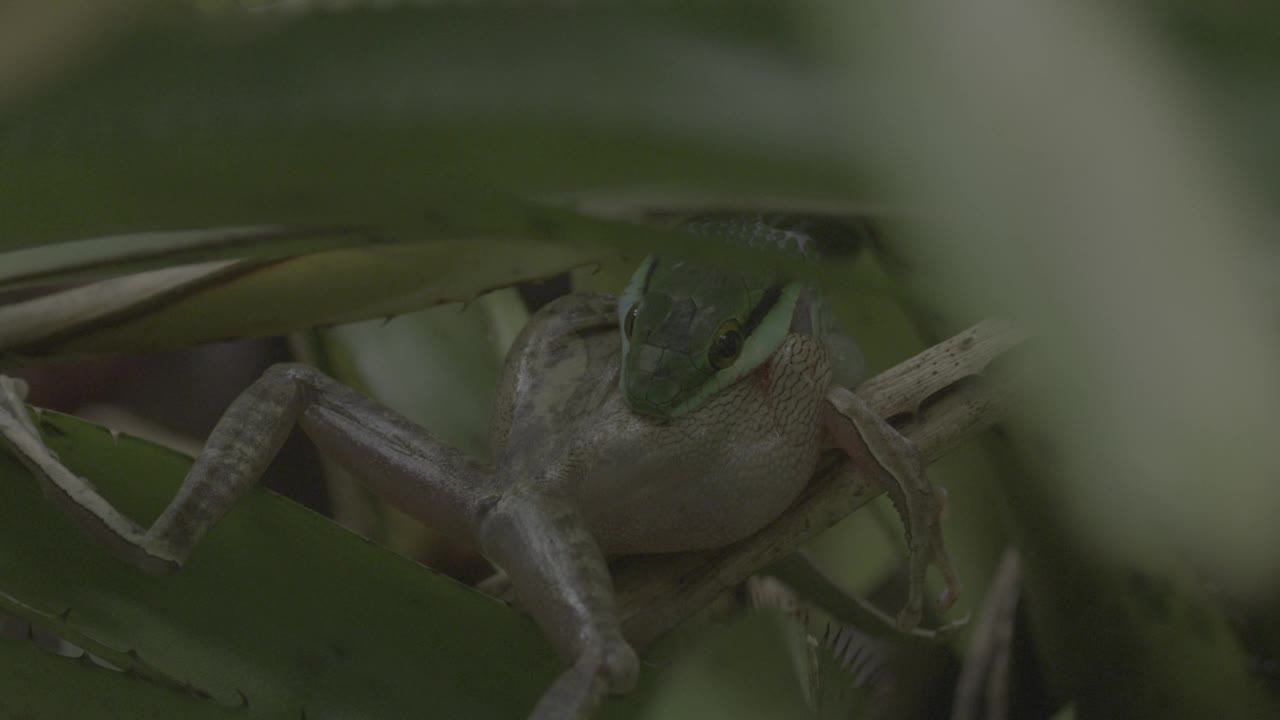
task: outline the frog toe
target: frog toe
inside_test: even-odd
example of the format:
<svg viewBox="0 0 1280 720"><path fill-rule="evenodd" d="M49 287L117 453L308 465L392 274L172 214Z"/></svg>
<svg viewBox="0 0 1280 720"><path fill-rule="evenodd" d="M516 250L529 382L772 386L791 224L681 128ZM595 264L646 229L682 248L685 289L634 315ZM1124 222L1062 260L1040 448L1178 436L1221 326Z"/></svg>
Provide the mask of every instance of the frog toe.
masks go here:
<svg viewBox="0 0 1280 720"><path fill-rule="evenodd" d="M593 651L584 652L557 680L545 693L530 716L530 720L563 720L568 718L585 720L590 717L606 693L621 694L634 690L639 675L639 661L633 649L621 638Z"/></svg>

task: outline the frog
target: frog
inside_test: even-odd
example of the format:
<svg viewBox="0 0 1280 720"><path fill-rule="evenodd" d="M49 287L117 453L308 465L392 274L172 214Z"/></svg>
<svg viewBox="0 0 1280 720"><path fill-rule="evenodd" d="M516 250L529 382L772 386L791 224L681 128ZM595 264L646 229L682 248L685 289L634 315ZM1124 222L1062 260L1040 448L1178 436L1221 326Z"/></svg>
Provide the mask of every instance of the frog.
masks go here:
<svg viewBox="0 0 1280 720"><path fill-rule="evenodd" d="M906 630L920 622L925 574L930 565L941 571L946 588L937 606L945 612L961 589L942 537L943 495L927 481L920 453L853 392L833 403L835 389L856 386L863 368L856 344L839 333L816 287L766 271L731 270L655 254L642 262L621 294L587 293L565 295L534 313L513 343L501 372L491 417L488 459L474 460L399 414L313 368L296 362L273 365L230 404L167 508L145 529L112 507L87 481L62 468L41 444L21 405L22 384L0 379L0 432L83 529L143 572L177 572L204 536L256 482L294 427L301 428L323 455L352 473L380 498L447 536L475 548L505 573L524 610L531 615L567 666L532 709L532 719L589 718L605 696L633 690L641 668L638 656L623 634L607 560L616 555L687 552L726 546L756 533L790 506L806 487L825 449L838 448L883 486L902 518L909 551L908 595L897 623ZM756 218L747 236L806 251L804 236Z"/></svg>

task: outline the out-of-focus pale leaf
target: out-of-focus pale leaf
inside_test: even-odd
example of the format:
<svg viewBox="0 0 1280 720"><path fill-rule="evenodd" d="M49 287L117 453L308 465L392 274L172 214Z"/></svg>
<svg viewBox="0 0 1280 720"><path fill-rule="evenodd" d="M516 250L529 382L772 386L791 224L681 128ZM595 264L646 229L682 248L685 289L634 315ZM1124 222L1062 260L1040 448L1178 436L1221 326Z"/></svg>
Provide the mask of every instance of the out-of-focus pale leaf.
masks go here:
<svg viewBox="0 0 1280 720"><path fill-rule="evenodd" d="M1220 162L1213 109L1185 87L1175 65L1158 60L1160 47L1140 26L1113 9L1075 6L1045 11L1017 3L983 2L983 14L903 10L886 14L876 107L883 126L877 144L861 146L908 178L946 215L924 217L910 229L924 248L920 270L955 310L1004 313L1043 333L1057 363L1046 369L1044 407L1073 478L1064 498L1092 541L1122 554L1172 542L1202 567L1246 595L1276 591L1280 575L1258 569L1280 567L1280 527L1269 519L1280 502L1276 457L1265 449L1280 430L1275 398L1280 396L1280 343L1274 330L1275 307L1257 268L1274 265L1269 224L1236 169ZM860 74L873 57L842 45Z"/></svg>
<svg viewBox="0 0 1280 720"><path fill-rule="evenodd" d="M1040 336L1045 361L1036 384L1029 459L1044 474L1008 481L1010 522L1038 552L1027 554L1028 598L1041 625L1050 672L1094 715L1220 714L1229 698L1234 715L1274 714L1220 612L1197 590L1186 560L1242 598L1273 598L1280 585L1280 528L1271 517L1280 503L1276 456L1269 449L1280 429L1280 376L1274 300L1259 281L1259 268L1274 267L1267 216L1216 143L1224 129L1147 28L1119 7L1093 4L1051 5L990 0L964 6L880 5L871 44L849 42L848 30L869 18L853 5L829 6L830 50L845 57L850 80L875 75L875 87L845 108L850 117L874 115L877 132L849 136L848 156L872 161L914 189L935 213L917 218L909 233L918 242L918 271L952 314L1001 313ZM1042 495L1033 504L1009 487Z"/></svg>
<svg viewBox="0 0 1280 720"><path fill-rule="evenodd" d="M32 2L7 2L0 6L0 112L13 103L42 84L57 79L62 72L92 56L92 51L114 34L129 25L129 0L66 0L56 3Z"/></svg>

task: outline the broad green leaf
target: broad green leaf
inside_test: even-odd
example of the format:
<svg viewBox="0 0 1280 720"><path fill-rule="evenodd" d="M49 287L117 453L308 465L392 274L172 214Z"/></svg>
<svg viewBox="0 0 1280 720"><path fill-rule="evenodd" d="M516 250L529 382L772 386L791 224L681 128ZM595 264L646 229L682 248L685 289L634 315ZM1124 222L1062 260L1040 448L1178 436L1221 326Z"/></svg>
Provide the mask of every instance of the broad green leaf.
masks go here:
<svg viewBox="0 0 1280 720"><path fill-rule="evenodd" d="M858 131L833 110L839 88L805 33L808 5L745 8L732 17L675 3L526 7L516 4L358 4L350 9L315 9L321 2L290 13L225 12L217 17L136 1L129 20L81 60L0 106L0 250L106 235L244 225L362 225L389 242L441 236L526 235L560 241L593 239L529 216L527 201L612 210L674 205L826 207L866 206L865 181L830 149Z"/></svg>
<svg viewBox="0 0 1280 720"><path fill-rule="evenodd" d="M518 717L532 705L560 666L532 623L498 603L360 539L287 500L263 490L252 492L199 546L185 569L170 577L148 577L102 551L41 496L34 480L7 454L0 454L0 608L59 634L115 664L154 679L157 684L189 686L208 695L212 704L247 707L248 717L370 717L417 717L428 711L443 717ZM148 522L167 501L190 462L186 457L65 416L45 412L38 421L46 440L68 466L87 477L132 517ZM41 686L6 688L28 703Z"/></svg>
<svg viewBox="0 0 1280 720"><path fill-rule="evenodd" d="M931 251L917 269L948 313L999 312L1040 334L1043 359L1026 391L1020 462L1003 472L999 504L1026 561L1027 599L1047 674L1088 716L1259 717L1277 714L1220 608L1198 588L1197 574L1212 576L1226 594L1275 604L1280 538L1272 509L1280 506L1272 442L1280 430L1274 302L1261 276L1275 274L1266 214L1252 204L1252 189L1226 162L1210 117L1215 108L1195 92L1144 26L1113 7L1006 2L967 6L898 4L883 16L876 60L884 74L870 103L885 110L884 130L869 147L943 213L924 219L911 233ZM860 60L862 48L840 44ZM846 20L861 18L848 3Z"/></svg>
<svg viewBox="0 0 1280 720"><path fill-rule="evenodd" d="M38 720L51 720L55 718L89 718L93 720L135 720L139 718L180 718L194 720L233 720L247 716L240 708L220 705L179 689L158 684L138 676L106 669L83 658L60 657L25 640L0 640L0 713L2 717Z"/></svg>

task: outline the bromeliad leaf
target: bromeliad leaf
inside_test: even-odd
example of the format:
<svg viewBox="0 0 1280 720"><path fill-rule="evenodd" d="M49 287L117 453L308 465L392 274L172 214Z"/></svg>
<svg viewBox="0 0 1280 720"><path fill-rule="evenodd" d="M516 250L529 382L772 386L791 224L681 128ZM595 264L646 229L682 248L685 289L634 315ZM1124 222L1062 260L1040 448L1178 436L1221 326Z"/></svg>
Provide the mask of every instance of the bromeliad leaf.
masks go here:
<svg viewBox="0 0 1280 720"><path fill-rule="evenodd" d="M4 253L0 267L0 290L9 290L34 285L48 285L93 279L174 266L221 260L268 260L375 242L367 230L354 227L282 227L263 226L218 228L177 232L154 232L60 243Z"/></svg>
<svg viewBox="0 0 1280 720"><path fill-rule="evenodd" d="M58 356L137 351L194 344L211 340L277 334L307 327L388 316L423 307L473 298L487 290L550 276L593 261L594 255L581 250L528 242L497 240L489 241L441 241L404 245L383 245L331 251L269 261L218 261L116 278L0 307L0 366L11 366Z"/></svg>

